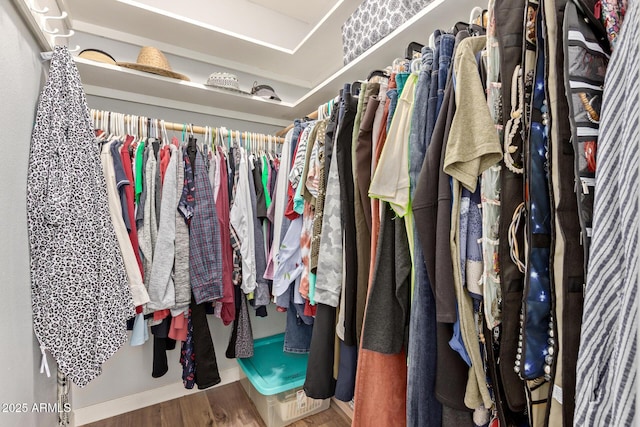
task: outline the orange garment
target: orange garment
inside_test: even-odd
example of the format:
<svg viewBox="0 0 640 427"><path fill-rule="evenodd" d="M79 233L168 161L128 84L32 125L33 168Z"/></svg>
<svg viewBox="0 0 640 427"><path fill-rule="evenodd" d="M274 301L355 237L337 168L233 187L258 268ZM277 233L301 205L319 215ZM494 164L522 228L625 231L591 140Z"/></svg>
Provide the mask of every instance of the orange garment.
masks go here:
<svg viewBox="0 0 640 427"><path fill-rule="evenodd" d="M177 341L187 341L187 320L184 313L180 313L177 317L172 317L169 332L168 337Z"/></svg>

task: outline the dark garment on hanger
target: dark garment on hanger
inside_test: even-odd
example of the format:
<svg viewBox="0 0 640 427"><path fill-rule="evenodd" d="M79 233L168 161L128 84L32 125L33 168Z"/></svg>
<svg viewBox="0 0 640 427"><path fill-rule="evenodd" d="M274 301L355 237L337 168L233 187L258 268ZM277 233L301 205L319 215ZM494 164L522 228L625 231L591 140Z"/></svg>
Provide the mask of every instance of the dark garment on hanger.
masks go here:
<svg viewBox="0 0 640 427"><path fill-rule="evenodd" d="M186 389L193 389L195 382L195 357L193 337L193 325L191 311L190 308L187 323L187 340L182 342L181 351L180 362L183 368L182 373L183 384Z"/></svg>
<svg viewBox="0 0 640 427"><path fill-rule="evenodd" d="M345 288L345 330L344 341L347 346L357 346L356 316L357 281L358 269L356 249L356 234L354 200L354 187L352 163L352 149L354 121L357 110L358 99L347 93L344 98L344 113L338 130L336 151L340 190L340 196L343 236L343 240L346 250L344 251L345 279L342 284Z"/></svg>
<svg viewBox="0 0 640 427"><path fill-rule="evenodd" d="M554 188L560 188L552 193L555 225L562 231L563 246L558 244L557 230L553 242L554 257L562 256L561 271L557 268L552 270L556 296L555 316L562 316L562 326L560 331L556 325L556 346L560 347L559 358L555 361L554 372L559 363L562 367L562 380L553 382L563 389L562 413L564 426L574 425L576 378L576 371L584 302L583 285L585 281L584 269L587 257L581 251L581 232L576 195L574 188L574 166L577 156L571 144L571 131L568 120L570 112L566 92L566 72L568 65L564 61L568 60L562 48L567 31L585 25L578 15L571 13L567 15L569 9L565 10L570 2L566 0L555 0L551 2L544 2L543 9L546 19L556 19L557 34L555 40L546 39L549 44L556 43L556 56L548 59L556 63L556 93L549 92L550 105L556 106L550 110L552 125L557 127L557 132L552 132L550 139L551 178ZM554 9L546 10L547 5L554 3Z"/></svg>
<svg viewBox="0 0 640 427"><path fill-rule="evenodd" d="M256 198L256 211L257 217L260 221L260 225L262 224L262 220L267 217L267 210L265 193L264 188L262 181L262 173L263 167L261 157L257 157L257 159L254 163L254 168L252 172Z"/></svg>
<svg viewBox="0 0 640 427"><path fill-rule="evenodd" d="M307 396L314 399L325 399L334 396L336 381L334 378L334 360L335 342L336 308L320 303L318 303L317 308L312 335L311 343L308 360L306 377L304 385L304 390Z"/></svg>
<svg viewBox="0 0 640 427"><path fill-rule="evenodd" d="M131 229L131 224L129 218L127 201L125 187L130 184L130 183L125 173L124 167L120 153L120 149L122 145L122 141L116 141L110 145L110 153L113 159L116 182L116 187L118 190L121 206L123 220L129 232Z"/></svg>
<svg viewBox="0 0 640 427"><path fill-rule="evenodd" d="M193 327L193 339L195 358L195 382L200 390L205 389L213 386L221 382L221 380L218 369L216 355L206 315L206 303L200 304L196 304L194 295L192 295L190 306L191 308L191 319Z"/></svg>
<svg viewBox="0 0 640 427"><path fill-rule="evenodd" d="M437 327L437 348L436 397L443 405L463 411L468 410L464 402L468 377L468 367L459 354L450 347L449 341L453 335L453 325L457 319L456 300L450 246L451 212L451 192L449 178L443 171L443 165L449 131L455 112L455 94L451 80L452 70L450 67L442 104L416 186L413 208L416 226L424 254L428 278L435 296ZM457 44L469 35L465 32L459 32L456 39Z"/></svg>
<svg viewBox="0 0 640 427"><path fill-rule="evenodd" d="M349 346L340 340L338 375L336 383L335 398L344 402L350 402L354 395L357 367L358 346Z"/></svg>
<svg viewBox="0 0 640 427"><path fill-rule="evenodd" d="M449 238L449 234L451 226L451 193L448 176L444 173L442 163L444 156L449 131L455 110L455 95L452 84L447 84L442 107L431 138L417 183L413 203L413 210L416 221L416 225L423 248L429 280L432 285L436 301L437 318L439 322L453 323L457 320L456 309L456 301ZM461 32L460 40L464 39Z"/></svg>
<svg viewBox="0 0 640 427"><path fill-rule="evenodd" d="M293 163L297 146L301 135L303 131L307 124L308 123L304 123L299 119L294 119L294 125L291 142L290 147L290 155L289 160L290 158L290 167Z"/></svg>
<svg viewBox="0 0 640 427"><path fill-rule="evenodd" d="M372 131L374 118L379 106L378 96L380 83L368 83L360 96L364 96L360 124L357 135L355 153L355 181L357 192L355 207L358 277L357 278L356 303L356 319L355 323L357 341L359 344L361 335L368 290L371 252L371 201L368 196L368 190L371 179L372 145Z"/></svg>
<svg viewBox="0 0 640 427"><path fill-rule="evenodd" d="M168 337L169 327L170 327L171 317L169 316L164 318L160 324L151 327L151 330L154 337L153 344L153 356L152 377L157 378L161 377L168 372L168 364L166 351L175 349L176 341Z"/></svg>
<svg viewBox="0 0 640 427"><path fill-rule="evenodd" d="M439 61L441 34L442 34L440 30L434 30L434 46L431 75L428 101L427 112L426 135L425 135L427 141L430 141L438 115L438 111L437 107L438 101L438 89Z"/></svg>
<svg viewBox="0 0 640 427"><path fill-rule="evenodd" d="M366 310L366 321L363 328L362 337L362 348L384 354L395 354L406 351L408 340L411 262L408 241L404 219L399 217L395 218L395 213L387 202L381 202L382 210L378 249L376 256L374 275L369 292Z"/></svg>
<svg viewBox="0 0 640 427"><path fill-rule="evenodd" d="M472 412L468 410L462 410L443 405L442 426L471 427L476 425L473 421Z"/></svg>
<svg viewBox="0 0 640 427"><path fill-rule="evenodd" d="M371 221L370 199L368 196L368 190L370 185L371 179L372 145L372 134L374 118L380 102L377 96L371 96L361 122L356 149L356 159L359 193L363 208L363 212L369 232L371 232Z"/></svg>
<svg viewBox="0 0 640 427"><path fill-rule="evenodd" d="M221 318L225 326L231 324L236 316L236 311L234 299L235 292L233 285L233 247L231 246L230 227L230 221L229 214L230 212L228 186L228 169L226 156L223 154L222 149L218 148L218 154L220 157L219 168L220 166L220 185L217 196L216 203L216 209L218 216L221 246L222 276L223 293Z"/></svg>
<svg viewBox="0 0 640 427"><path fill-rule="evenodd" d="M437 92L437 97L436 112L439 113L444 99L444 94L446 86L451 77L449 73L454 55L454 46L461 40L456 33L455 37L450 34L442 34L440 42L437 69L438 67ZM459 33L464 37L468 36L468 32L464 31Z"/></svg>
<svg viewBox="0 0 640 427"><path fill-rule="evenodd" d="M255 307L268 305L270 301L270 295L268 281L263 277L266 269L267 262L264 247L264 239L262 223L257 214L257 200L255 192L251 191L255 188L262 187L261 181L258 185L254 179L254 173L249 169L249 186L254 228L254 238L255 246L254 248L256 264L256 288L254 291L254 301L258 303Z"/></svg>
<svg viewBox="0 0 640 427"><path fill-rule="evenodd" d="M502 238L499 245L500 281L503 302L499 360L498 368L501 376L506 400L510 409L515 412L522 412L526 406L524 383L513 370L515 363L518 345L519 318L521 307L524 276L510 258L509 239ZM502 99L503 125L511 118L511 83L515 66L521 63L523 22L525 2L514 2L507 0L495 0L496 35L498 39L500 56L500 68ZM523 178L521 174L515 174L503 165L500 176L501 193L500 198L501 208L499 236L508 236L511 220L516 208L523 200ZM522 139L518 131L513 138L513 145L518 146L518 151L512 155L514 159L518 159L522 148ZM524 233L520 229L517 236L518 242L524 242Z"/></svg>
<svg viewBox="0 0 640 427"><path fill-rule="evenodd" d="M326 188L333 151L333 146L337 132L337 127L338 115L339 109L335 107L332 112L326 127L325 139L324 152L324 184L323 188Z"/></svg>
<svg viewBox="0 0 640 427"><path fill-rule="evenodd" d="M240 286L234 286L235 296L236 317L233 324L227 348L225 354L227 358L247 358L253 356L253 335L250 321L246 296L242 291Z"/></svg>

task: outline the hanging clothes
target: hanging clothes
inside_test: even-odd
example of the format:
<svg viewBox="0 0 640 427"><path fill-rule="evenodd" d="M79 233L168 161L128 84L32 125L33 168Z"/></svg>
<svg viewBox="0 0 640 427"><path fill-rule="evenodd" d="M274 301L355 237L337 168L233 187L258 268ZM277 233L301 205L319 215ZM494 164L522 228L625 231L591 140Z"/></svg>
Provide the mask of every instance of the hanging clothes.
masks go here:
<svg viewBox="0 0 640 427"><path fill-rule="evenodd" d="M135 315L131 290L128 285L126 271L109 211L105 179L100 166L100 150L95 138L85 97L76 66L66 47L57 45L52 56L49 75L40 99L32 138L27 183L27 213L31 261L32 300L34 331L42 348L50 350L58 365L58 370L81 388L101 373L101 365L112 356L126 340L126 321Z"/></svg>
<svg viewBox="0 0 640 427"><path fill-rule="evenodd" d="M640 99L638 90L640 54L640 36L636 30L640 22L640 3L630 2L620 39L613 53L605 82L598 159L598 173L596 177L593 226L594 230L585 291L585 303L577 369L575 425L633 425L637 419L635 408L637 384L636 366L638 321L638 301L637 296L639 239L637 218L640 175L638 168L638 132L640 121L637 106Z"/></svg>

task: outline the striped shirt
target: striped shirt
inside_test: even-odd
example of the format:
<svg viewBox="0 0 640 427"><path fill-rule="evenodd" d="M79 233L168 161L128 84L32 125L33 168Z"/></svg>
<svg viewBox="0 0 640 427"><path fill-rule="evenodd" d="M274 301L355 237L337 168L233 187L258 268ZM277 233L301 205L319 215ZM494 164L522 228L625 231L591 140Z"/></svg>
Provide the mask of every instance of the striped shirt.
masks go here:
<svg viewBox="0 0 640 427"><path fill-rule="evenodd" d="M593 222L593 235L586 287L581 341L577 369L575 426L627 426L635 424L637 321L638 254L640 249L638 234L638 201L640 194L640 174L638 168L638 135L640 131L640 93L638 89L640 65L640 33L636 30L640 24L640 5L636 2L629 2L629 7L619 41L610 62L605 84L598 151Z"/></svg>

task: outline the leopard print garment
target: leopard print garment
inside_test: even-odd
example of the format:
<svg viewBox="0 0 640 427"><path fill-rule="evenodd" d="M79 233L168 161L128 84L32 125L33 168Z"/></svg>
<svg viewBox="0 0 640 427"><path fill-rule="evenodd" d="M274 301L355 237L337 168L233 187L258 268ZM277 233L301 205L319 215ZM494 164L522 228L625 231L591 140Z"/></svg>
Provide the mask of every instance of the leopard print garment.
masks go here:
<svg viewBox="0 0 640 427"><path fill-rule="evenodd" d="M100 163L99 145L95 140L85 97L77 69L66 47L58 46L53 53L48 80L41 93L32 138L27 185L28 226L31 258L31 278L34 331L41 345L50 351L58 365L58 369L77 385L83 387L101 373L101 365L120 348L126 339L126 320L134 315L134 308L121 254L109 214L105 182Z"/></svg>

